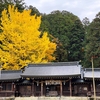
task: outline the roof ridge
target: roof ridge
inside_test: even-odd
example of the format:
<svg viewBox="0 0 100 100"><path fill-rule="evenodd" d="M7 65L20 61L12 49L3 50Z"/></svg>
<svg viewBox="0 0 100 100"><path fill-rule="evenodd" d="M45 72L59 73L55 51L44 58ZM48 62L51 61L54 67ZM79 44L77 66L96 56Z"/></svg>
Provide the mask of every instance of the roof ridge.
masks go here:
<svg viewBox="0 0 100 100"><path fill-rule="evenodd" d="M11 73L14 73L21 72L21 70L1 70L1 73L9 73L7 72Z"/></svg>
<svg viewBox="0 0 100 100"><path fill-rule="evenodd" d="M79 65L79 62L77 61L73 62L57 62L45 63L40 63L30 64L26 67L32 67L37 66L41 67L39 66L48 66L46 65L51 66L61 66L62 64L62 66L66 65L70 66L71 65Z"/></svg>
<svg viewBox="0 0 100 100"><path fill-rule="evenodd" d="M92 71L92 68L86 68L83 70L88 71ZM96 71L100 70L100 68L94 68L94 71Z"/></svg>

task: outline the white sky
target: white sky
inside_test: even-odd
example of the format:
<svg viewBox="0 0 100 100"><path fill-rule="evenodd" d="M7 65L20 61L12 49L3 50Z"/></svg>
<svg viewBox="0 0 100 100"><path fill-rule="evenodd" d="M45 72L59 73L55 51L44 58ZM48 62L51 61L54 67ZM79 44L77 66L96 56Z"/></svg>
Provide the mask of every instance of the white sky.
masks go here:
<svg viewBox="0 0 100 100"><path fill-rule="evenodd" d="M99 11L100 13L100 0L24 0L24 1L28 6L31 5L34 7L36 7L39 11L40 13L44 13L49 14L51 12L57 10L61 10L59 11L65 10L70 12L79 17L80 19L81 20L86 17L88 17L91 22L95 17L95 16Z"/></svg>

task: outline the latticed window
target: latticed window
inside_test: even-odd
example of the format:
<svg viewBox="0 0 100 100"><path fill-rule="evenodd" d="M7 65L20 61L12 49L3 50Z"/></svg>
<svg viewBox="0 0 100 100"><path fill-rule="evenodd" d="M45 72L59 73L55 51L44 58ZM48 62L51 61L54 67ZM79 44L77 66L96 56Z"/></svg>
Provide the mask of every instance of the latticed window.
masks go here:
<svg viewBox="0 0 100 100"><path fill-rule="evenodd" d="M5 91L11 91L12 89L12 84L8 83L10 84L2 84L2 90Z"/></svg>

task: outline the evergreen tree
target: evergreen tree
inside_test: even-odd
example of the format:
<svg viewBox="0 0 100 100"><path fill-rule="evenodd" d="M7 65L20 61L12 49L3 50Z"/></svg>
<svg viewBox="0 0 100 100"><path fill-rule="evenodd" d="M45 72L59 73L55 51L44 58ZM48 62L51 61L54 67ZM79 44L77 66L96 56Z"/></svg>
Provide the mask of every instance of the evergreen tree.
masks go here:
<svg viewBox="0 0 100 100"><path fill-rule="evenodd" d="M86 35L87 43L85 49L85 60L86 58L84 66L87 67L91 67L91 58L93 58L94 63L94 67L100 67L100 14L99 12L96 16L96 17L90 25L89 25L87 34Z"/></svg>
<svg viewBox="0 0 100 100"><path fill-rule="evenodd" d="M28 8L29 9L31 9L31 15L35 15L36 14L38 16L40 16L40 13L37 8L32 6L31 4Z"/></svg>
<svg viewBox="0 0 100 100"><path fill-rule="evenodd" d="M60 12L62 11L56 10L58 11L54 11L47 15L45 13L42 17L41 30L42 31L48 31L48 33L52 35L52 37L53 35L56 41L55 42L57 43L56 60L56 61L63 62L76 60L80 60L84 59L82 57L83 52L81 50L83 46L83 43L82 45L84 38L84 29L82 24L78 17L69 12L65 11ZM75 49L76 48L78 49Z"/></svg>
<svg viewBox="0 0 100 100"><path fill-rule="evenodd" d="M13 5L18 8L18 11L22 12L25 8L26 7L24 1L25 0L0 0L0 16L1 18L1 14L4 9L8 9L9 4L10 5Z"/></svg>
<svg viewBox="0 0 100 100"><path fill-rule="evenodd" d="M84 29L82 24L80 20L76 20L73 26L72 25L71 34L69 36L69 49L68 47L69 55L69 61L76 61L83 60L83 55L84 53L82 49L83 49L83 45L84 37L85 33L84 35Z"/></svg>

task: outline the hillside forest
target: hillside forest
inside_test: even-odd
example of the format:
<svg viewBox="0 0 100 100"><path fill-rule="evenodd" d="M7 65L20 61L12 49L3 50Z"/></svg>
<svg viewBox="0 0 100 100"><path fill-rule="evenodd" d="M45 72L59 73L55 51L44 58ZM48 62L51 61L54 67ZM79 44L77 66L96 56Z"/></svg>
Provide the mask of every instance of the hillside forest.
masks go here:
<svg viewBox="0 0 100 100"><path fill-rule="evenodd" d="M86 17L81 21L78 16L77 16L70 12L64 10L62 11L57 10L52 12L48 14L39 12L38 8L31 6L33 5L27 6L24 1L25 0L0 0L0 20L0 26L2 26L2 28L0 28L0 65L4 66L3 69L18 69L22 68L27 65L26 64L31 62L33 63L54 62L63 62L80 61L80 62L83 66L84 67L91 67L91 58L93 58L94 63L94 67L100 67L100 12L98 12L92 22L89 21L89 18ZM8 48L13 44L15 43L11 41L12 35L13 37L15 33L16 34L16 29L18 34L18 36L17 35L15 37L16 41L22 41L20 42L21 44L19 45L24 45L24 43L32 42L30 43L32 44L25 44L25 46L21 46L20 49L18 47L17 51L15 50L18 46L17 44L11 52L14 52L13 57L12 59L21 59L19 62L19 60L10 60L6 58L12 58L9 56L7 56L9 51ZM21 18L15 18L12 20L17 20L18 23L17 24L21 22L18 20L25 21L24 24L22 22L20 26L15 26L15 24L9 25L10 22L11 24L11 19L7 24L6 20L2 20L6 18L8 20L10 19L9 15L10 17L9 11L12 13L17 6L17 11L15 10L14 14L18 13L17 12L21 13L17 16L24 16ZM34 18L33 22L26 21L26 18L28 19L27 14L31 15L30 16L30 19L34 17ZM7 10L9 7L9 5L14 5L13 11L9 10ZM21 40L21 39L17 37L20 35L22 36L20 37L28 37L24 39L26 40ZM11 36L11 28L14 28L14 29ZM12 68L13 64L16 64L15 68ZM23 55L22 57L22 52L26 52ZM5 58L3 63L2 57ZM34 49L32 47L36 48L36 50L32 50ZM30 49L31 53L27 51ZM18 58L15 56L19 54ZM25 24L27 28L25 30ZM33 46L37 44L37 47ZM9 42L9 47L8 44L5 44ZM19 50L24 50L20 52ZM7 37L6 33L7 34L9 35ZM8 16L8 19L7 18L7 17L4 16ZM34 51L36 55L34 55ZM40 56L42 53L42 57ZM23 14L23 15L20 14L24 13ZM32 27L27 27L30 26ZM37 59L40 58L42 59Z"/></svg>

